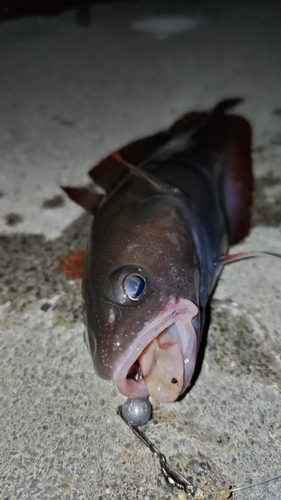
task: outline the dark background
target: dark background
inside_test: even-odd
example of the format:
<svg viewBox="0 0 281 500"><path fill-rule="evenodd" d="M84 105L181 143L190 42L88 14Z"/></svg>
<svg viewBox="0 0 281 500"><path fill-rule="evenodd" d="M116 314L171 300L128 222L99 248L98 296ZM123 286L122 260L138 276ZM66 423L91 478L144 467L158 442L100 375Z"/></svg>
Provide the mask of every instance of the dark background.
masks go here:
<svg viewBox="0 0 281 500"><path fill-rule="evenodd" d="M89 5L95 3L113 3L119 0L0 0L0 20L6 20L12 18L34 15L55 15L69 8L77 8L78 12L81 13L87 14Z"/></svg>

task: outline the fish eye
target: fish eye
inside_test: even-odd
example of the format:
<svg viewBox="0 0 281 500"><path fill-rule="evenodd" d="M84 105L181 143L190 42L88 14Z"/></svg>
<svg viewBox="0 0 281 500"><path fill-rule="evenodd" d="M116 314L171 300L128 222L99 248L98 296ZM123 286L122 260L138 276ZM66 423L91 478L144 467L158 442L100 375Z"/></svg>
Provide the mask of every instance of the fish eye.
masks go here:
<svg viewBox="0 0 281 500"><path fill-rule="evenodd" d="M144 277L139 274L134 273L127 276L124 281L124 289L126 294L131 300L138 301L142 297L146 290L146 281Z"/></svg>
<svg viewBox="0 0 281 500"><path fill-rule="evenodd" d="M103 290L104 296L114 303L125 306L132 306L140 301L148 291L148 272L138 266L130 265L123 266L116 269L107 277L104 283Z"/></svg>

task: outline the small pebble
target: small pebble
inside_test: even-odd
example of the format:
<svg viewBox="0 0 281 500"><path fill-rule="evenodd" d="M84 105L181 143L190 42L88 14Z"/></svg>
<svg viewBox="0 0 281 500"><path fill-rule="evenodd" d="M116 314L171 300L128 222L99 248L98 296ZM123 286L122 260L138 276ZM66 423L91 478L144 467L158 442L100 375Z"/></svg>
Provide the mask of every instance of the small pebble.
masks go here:
<svg viewBox="0 0 281 500"><path fill-rule="evenodd" d="M151 417L152 413L152 407L150 402L147 398L143 399L132 399L128 398L122 406L122 413L124 417L131 425L136 426L140 426L144 425L148 422Z"/></svg>
<svg viewBox="0 0 281 500"><path fill-rule="evenodd" d="M40 308L42 311L47 312L52 306L53 305L47 302L43 304L42 304Z"/></svg>
<svg viewBox="0 0 281 500"><path fill-rule="evenodd" d="M223 488L218 491L218 496L217 498L222 500L226 500L230 498L231 497L231 493L230 488Z"/></svg>
<svg viewBox="0 0 281 500"><path fill-rule="evenodd" d="M185 500L187 499L187 495L186 495L183 493L179 493L177 496L177 500Z"/></svg>

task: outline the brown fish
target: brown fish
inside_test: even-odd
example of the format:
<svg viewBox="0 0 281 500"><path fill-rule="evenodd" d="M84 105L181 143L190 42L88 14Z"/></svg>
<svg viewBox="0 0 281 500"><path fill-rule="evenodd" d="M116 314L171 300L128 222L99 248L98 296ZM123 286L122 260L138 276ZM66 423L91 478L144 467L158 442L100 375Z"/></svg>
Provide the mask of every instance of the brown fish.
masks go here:
<svg viewBox="0 0 281 500"><path fill-rule="evenodd" d="M121 393L131 398L151 396L157 401L171 402L177 399L189 386L193 376L205 323L206 311L222 267L218 265L228 252L229 246L242 240L249 232L253 184L251 165L251 128L245 118L225 112L238 103L240 99L231 99L219 103L210 113L194 112L184 115L167 130L132 143L109 156L89 172L95 183L95 189L64 188L69 197L94 214L89 242L83 286L86 338L98 375L108 380L113 380Z"/></svg>

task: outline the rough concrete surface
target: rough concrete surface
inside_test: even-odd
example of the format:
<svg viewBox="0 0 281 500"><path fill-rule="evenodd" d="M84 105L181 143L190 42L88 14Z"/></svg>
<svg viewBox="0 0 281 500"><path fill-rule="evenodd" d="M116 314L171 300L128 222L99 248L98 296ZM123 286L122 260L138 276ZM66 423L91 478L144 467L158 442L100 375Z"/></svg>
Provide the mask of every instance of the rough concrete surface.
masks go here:
<svg viewBox="0 0 281 500"><path fill-rule="evenodd" d="M73 11L51 18L28 18L0 24L0 228L2 232L0 251L1 384L0 419L0 499L81 499L106 500L129 499L183 499L186 495L166 487L156 460L116 415L116 406L124 401L112 385L97 378L82 338L83 331L80 282L68 279L58 271L57 261L70 251L85 248L89 219L60 192L59 184L86 185L88 169L107 153L130 140L161 128L188 109L205 109L224 97L243 96L247 101L238 109L253 123L256 194L251 235L236 250L262 250L280 253L281 221L281 91L281 5L275 1L191 2L174 0L93 5L91 23L87 26L78 25ZM216 306L213 312L203 368L195 386L183 401L169 405L153 404L154 416L144 429L173 465L203 490L203 499L216 499L221 487L249 484L281 473L280 458L281 361L280 312L281 268L278 262L266 259L238 263L225 269L215 297L232 299L241 304L240 309L230 305ZM281 500L281 480L233 494L234 499Z"/></svg>

